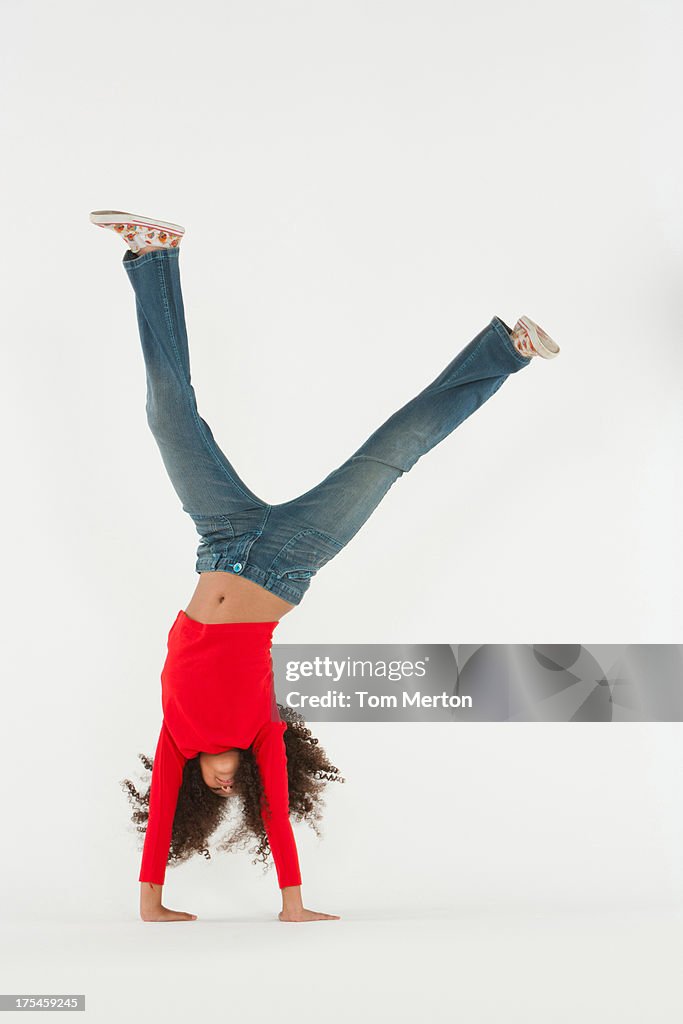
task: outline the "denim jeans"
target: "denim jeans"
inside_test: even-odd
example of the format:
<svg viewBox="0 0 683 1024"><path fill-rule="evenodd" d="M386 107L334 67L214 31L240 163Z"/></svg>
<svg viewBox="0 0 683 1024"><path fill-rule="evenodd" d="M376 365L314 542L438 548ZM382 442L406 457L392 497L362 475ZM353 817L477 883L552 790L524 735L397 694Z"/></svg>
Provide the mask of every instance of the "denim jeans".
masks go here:
<svg viewBox="0 0 683 1024"><path fill-rule="evenodd" d="M430 384L377 428L357 451L309 491L287 502L271 505L249 489L218 445L206 421L199 415L190 373L190 362L179 267L179 249L160 249L137 256L127 249L122 261L135 293L137 318L146 372L146 416L174 489L200 535L195 572L219 571L239 574L295 605L300 603L314 575L346 545L367 520L394 482L499 389L508 376L533 362L515 350L508 327L497 315L466 345Z"/></svg>

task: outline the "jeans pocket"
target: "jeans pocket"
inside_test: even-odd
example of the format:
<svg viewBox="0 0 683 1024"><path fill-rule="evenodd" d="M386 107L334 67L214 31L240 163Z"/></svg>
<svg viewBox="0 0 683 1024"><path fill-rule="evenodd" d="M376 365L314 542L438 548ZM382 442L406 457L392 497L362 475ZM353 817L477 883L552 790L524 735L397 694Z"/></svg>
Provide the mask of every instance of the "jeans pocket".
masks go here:
<svg viewBox="0 0 683 1024"><path fill-rule="evenodd" d="M229 517L223 514L203 515L188 513L194 524L202 543L210 547L220 544L226 544L234 539L234 531Z"/></svg>
<svg viewBox="0 0 683 1024"><path fill-rule="evenodd" d="M310 528L299 531L280 549L270 566L270 570L279 578L305 582L311 579L320 568L328 562L344 547L328 534Z"/></svg>
<svg viewBox="0 0 683 1024"><path fill-rule="evenodd" d="M247 561L252 546L262 532L260 528L236 533L231 517L223 514L205 515L190 514L201 540L196 552L198 571L224 565L229 566L237 573L241 572Z"/></svg>

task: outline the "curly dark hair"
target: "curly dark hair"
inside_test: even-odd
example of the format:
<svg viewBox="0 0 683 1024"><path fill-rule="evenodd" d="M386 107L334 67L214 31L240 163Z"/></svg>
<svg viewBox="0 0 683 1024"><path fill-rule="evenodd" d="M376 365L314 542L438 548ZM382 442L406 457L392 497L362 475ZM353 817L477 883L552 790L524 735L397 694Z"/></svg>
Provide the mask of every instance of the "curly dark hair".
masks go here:
<svg viewBox="0 0 683 1024"><path fill-rule="evenodd" d="M208 839L234 814L238 820L215 847L218 852L247 848L253 855L252 864L262 863L266 872L272 861L270 846L263 822L261 808L265 801L260 775L251 747L240 751L239 765L234 775L233 791L228 799L209 789L203 780L198 755L185 762L173 825L168 864L173 865L186 861L198 853L211 860ZM288 723L283 735L286 750L290 816L298 821L305 820L320 838L321 832L319 825L325 804L322 791L328 782L346 782L308 728L302 715L295 710L277 704L281 719ZM129 778L121 781L133 809L132 820L138 833L145 833L147 828L152 778L142 793ZM149 773L153 771L153 759L144 754L137 755Z"/></svg>

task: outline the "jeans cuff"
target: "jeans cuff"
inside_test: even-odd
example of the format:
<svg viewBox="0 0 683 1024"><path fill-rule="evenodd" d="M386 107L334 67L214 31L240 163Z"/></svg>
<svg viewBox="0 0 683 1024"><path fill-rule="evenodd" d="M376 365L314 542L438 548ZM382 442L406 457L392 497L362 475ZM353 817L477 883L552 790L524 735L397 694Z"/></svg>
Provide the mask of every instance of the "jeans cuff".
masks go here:
<svg viewBox="0 0 683 1024"><path fill-rule="evenodd" d="M524 366L531 363L532 359L520 353L516 348L511 338L510 334L511 330L499 316L493 316L491 323L491 327L497 332L504 342L509 353L517 364Z"/></svg>

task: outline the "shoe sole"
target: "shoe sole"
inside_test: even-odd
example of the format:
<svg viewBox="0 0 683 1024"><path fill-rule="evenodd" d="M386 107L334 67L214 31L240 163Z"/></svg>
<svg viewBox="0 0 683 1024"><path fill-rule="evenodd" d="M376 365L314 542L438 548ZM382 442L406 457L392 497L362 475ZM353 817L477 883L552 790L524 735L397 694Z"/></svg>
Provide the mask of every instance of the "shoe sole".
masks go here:
<svg viewBox="0 0 683 1024"><path fill-rule="evenodd" d="M531 338L533 346L541 357L548 359L554 358L559 354L560 349L556 342L532 320L529 317L523 316L519 318L526 328Z"/></svg>
<svg viewBox="0 0 683 1024"><path fill-rule="evenodd" d="M90 213L89 218L92 223L102 226L107 226L117 224L127 224L153 228L160 228L179 235L184 235L186 229L181 225L122 211L98 210Z"/></svg>

